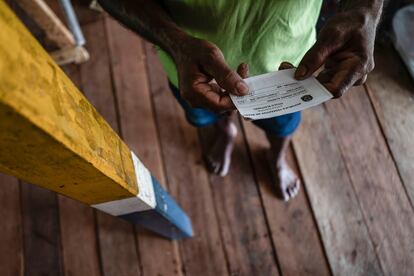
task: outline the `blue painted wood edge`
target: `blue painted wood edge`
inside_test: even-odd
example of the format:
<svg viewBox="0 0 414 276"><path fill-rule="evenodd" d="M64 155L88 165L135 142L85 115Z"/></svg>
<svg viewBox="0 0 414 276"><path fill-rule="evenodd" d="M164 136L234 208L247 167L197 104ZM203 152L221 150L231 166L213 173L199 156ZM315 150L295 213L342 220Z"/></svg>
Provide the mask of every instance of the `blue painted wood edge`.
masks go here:
<svg viewBox="0 0 414 276"><path fill-rule="evenodd" d="M121 215L120 217L137 224L162 236L172 240L187 238L194 236L191 221L184 211L180 207L162 187L156 179L156 178L152 176L152 180L153 184L156 201L156 207L153 209Z"/></svg>

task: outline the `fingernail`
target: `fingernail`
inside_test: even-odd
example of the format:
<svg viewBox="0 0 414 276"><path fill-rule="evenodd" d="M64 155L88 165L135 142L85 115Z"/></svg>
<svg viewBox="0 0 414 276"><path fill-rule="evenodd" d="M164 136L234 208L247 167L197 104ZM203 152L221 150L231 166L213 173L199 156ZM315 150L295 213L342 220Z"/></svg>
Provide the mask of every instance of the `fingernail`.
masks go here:
<svg viewBox="0 0 414 276"><path fill-rule="evenodd" d="M242 95L246 95L248 93L249 89L249 88L243 81L239 81L236 85L237 90L238 94Z"/></svg>
<svg viewBox="0 0 414 276"><path fill-rule="evenodd" d="M307 73L307 69L304 65L300 65L296 71L295 74L295 78L299 79L303 78L306 74Z"/></svg>
<svg viewBox="0 0 414 276"><path fill-rule="evenodd" d="M292 65L290 63L286 62L282 62L280 65L280 67L287 68L288 67L292 67Z"/></svg>

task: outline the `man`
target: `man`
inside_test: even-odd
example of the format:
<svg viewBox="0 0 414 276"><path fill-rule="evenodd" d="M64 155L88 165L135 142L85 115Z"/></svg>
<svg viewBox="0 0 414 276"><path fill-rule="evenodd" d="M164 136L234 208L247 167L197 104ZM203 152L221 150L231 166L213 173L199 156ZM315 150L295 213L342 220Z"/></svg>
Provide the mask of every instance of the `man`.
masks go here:
<svg viewBox="0 0 414 276"><path fill-rule="evenodd" d="M335 97L341 97L351 86L363 84L367 75L374 68L373 53L375 35L383 5L383 0L348 0L342 2L340 12L330 19L321 30L315 43L315 26L323 0L166 0L162 1L150 0L99 0L102 7L126 26L160 47L159 55L170 81L171 90L184 109L188 122L197 127L214 124L217 130L216 139L210 149L204 153L209 168L212 172L222 176L227 174L237 130L228 111L236 109L228 94L243 95L248 93L248 87L243 80L250 74L255 75L292 67L299 64L294 76L300 80L309 77L319 69L324 68L316 77ZM282 199L288 200L296 195L299 189L299 180L286 163L285 154L293 134L300 122L300 113L298 112L268 119L253 121L257 126L265 131L271 146L270 152L276 183Z"/></svg>

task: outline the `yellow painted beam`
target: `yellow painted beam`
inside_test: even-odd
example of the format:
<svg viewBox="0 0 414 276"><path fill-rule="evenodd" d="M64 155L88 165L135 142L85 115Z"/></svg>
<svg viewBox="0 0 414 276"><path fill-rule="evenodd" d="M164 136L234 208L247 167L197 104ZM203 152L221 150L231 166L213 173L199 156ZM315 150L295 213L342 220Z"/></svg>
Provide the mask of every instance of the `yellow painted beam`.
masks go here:
<svg viewBox="0 0 414 276"><path fill-rule="evenodd" d="M88 204L96 204L136 196L138 192L138 185L130 150L43 49L4 2L0 0L0 171L65 195Z"/></svg>
<svg viewBox="0 0 414 276"><path fill-rule="evenodd" d="M165 237L172 239L191 237L193 233L190 219L112 129L42 48L2 0L0 0L0 171L17 177L26 181L67 196L110 214L141 225Z"/></svg>

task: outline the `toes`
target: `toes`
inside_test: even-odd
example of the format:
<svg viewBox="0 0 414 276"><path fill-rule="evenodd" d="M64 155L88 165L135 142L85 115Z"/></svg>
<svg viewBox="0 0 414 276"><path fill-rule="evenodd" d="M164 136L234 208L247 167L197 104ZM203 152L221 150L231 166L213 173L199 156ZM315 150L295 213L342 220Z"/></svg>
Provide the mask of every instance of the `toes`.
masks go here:
<svg viewBox="0 0 414 276"><path fill-rule="evenodd" d="M222 169L222 164L221 163L217 163L216 170L213 172L217 175L221 175Z"/></svg>
<svg viewBox="0 0 414 276"><path fill-rule="evenodd" d="M295 195L295 186L293 185L289 187L288 188L289 199L293 198Z"/></svg>
<svg viewBox="0 0 414 276"><path fill-rule="evenodd" d="M297 179L294 183L294 184L288 186L285 190L283 194L283 200L286 201L287 201L293 198L299 193L300 187L300 180Z"/></svg>
<svg viewBox="0 0 414 276"><path fill-rule="evenodd" d="M218 175L222 177L226 176L228 172L228 168L227 170L224 165L222 167L221 165Z"/></svg>
<svg viewBox="0 0 414 276"><path fill-rule="evenodd" d="M299 192L300 188L300 180L298 179L297 178L296 182L294 195L296 196Z"/></svg>
<svg viewBox="0 0 414 276"><path fill-rule="evenodd" d="M213 167L213 171L211 171L215 174L219 174L221 167L220 163L216 162L214 162Z"/></svg>
<svg viewBox="0 0 414 276"><path fill-rule="evenodd" d="M283 195L283 200L286 202L293 197L293 189L292 191L291 187L288 187L284 190Z"/></svg>
<svg viewBox="0 0 414 276"><path fill-rule="evenodd" d="M230 162L224 162L224 165L222 162L214 161L212 158L208 157L203 158L205 159L206 166L209 172L223 177L226 176L229 170L230 164Z"/></svg>
<svg viewBox="0 0 414 276"><path fill-rule="evenodd" d="M219 165L218 163L213 161L210 157L207 156L204 158L206 166L209 172L214 173L216 173L218 165Z"/></svg>
<svg viewBox="0 0 414 276"><path fill-rule="evenodd" d="M225 154L227 155L224 160L220 169L220 171L219 175L222 177L226 176L228 174L230 166L231 155L231 151L230 154Z"/></svg>
<svg viewBox="0 0 414 276"><path fill-rule="evenodd" d="M296 180L294 184L290 187L290 189L291 193L290 191L291 198L295 197L298 193L300 188L300 181L298 180Z"/></svg>

